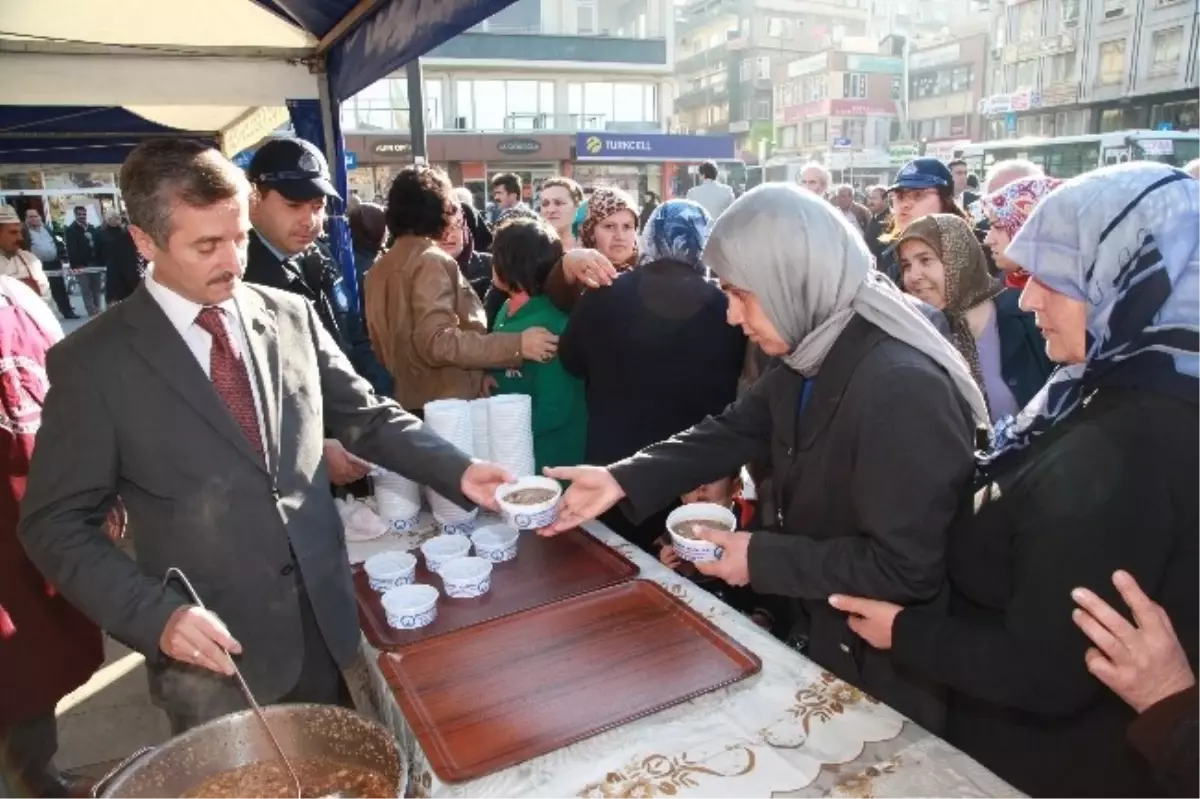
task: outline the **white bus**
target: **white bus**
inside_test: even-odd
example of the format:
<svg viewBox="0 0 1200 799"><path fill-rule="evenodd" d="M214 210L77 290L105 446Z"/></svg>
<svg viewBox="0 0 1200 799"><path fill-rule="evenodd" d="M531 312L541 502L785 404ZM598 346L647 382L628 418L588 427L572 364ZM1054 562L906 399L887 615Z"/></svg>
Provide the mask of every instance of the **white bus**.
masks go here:
<svg viewBox="0 0 1200 799"><path fill-rule="evenodd" d="M1060 137L999 140L965 145L958 155L967 162L969 170L983 177L994 163L1019 157L1041 165L1048 175L1058 178L1070 178L1101 166L1140 160L1158 161L1179 167L1200 156L1200 132L1130 130L1110 133Z"/></svg>

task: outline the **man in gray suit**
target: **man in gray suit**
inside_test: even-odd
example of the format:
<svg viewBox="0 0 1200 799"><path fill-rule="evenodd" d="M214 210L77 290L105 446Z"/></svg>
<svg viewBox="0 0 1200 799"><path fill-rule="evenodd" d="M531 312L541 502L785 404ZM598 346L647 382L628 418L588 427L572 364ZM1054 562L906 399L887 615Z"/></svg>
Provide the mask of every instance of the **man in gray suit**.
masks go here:
<svg viewBox="0 0 1200 799"><path fill-rule="evenodd" d="M153 266L135 293L52 350L48 358L49 389L18 532L31 560L68 599L110 634L146 655L153 699L168 712L175 733L245 706L234 684L230 651L258 700L264 704L285 701L338 702L343 687L340 672L358 652L359 630L342 526L331 497L323 444L326 426L354 454L430 487L463 505L493 503L494 490L509 477L502 468L469 459L391 401L377 397L356 373L303 298L242 282L247 244L249 186L241 172L215 150L187 140L161 139L135 148L121 170L121 188L138 248ZM126 505L136 561L112 544L100 525L104 510L118 494ZM200 609L163 573L172 565L184 570L209 610Z"/></svg>
<svg viewBox="0 0 1200 799"><path fill-rule="evenodd" d="M706 161L700 164L698 171L702 182L688 191L687 199L696 202L706 209L714 221L734 202L735 197L732 189L727 185L718 182L718 172L716 164L710 161Z"/></svg>

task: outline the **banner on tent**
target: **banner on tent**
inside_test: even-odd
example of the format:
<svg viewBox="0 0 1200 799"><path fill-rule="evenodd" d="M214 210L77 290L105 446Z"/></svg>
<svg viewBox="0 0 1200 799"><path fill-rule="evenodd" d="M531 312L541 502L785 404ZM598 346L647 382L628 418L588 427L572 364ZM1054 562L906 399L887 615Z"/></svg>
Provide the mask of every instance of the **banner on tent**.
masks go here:
<svg viewBox="0 0 1200 799"><path fill-rule="evenodd" d="M221 152L231 159L237 154L257 144L268 135L289 121L289 113L287 108L283 106L256 107L224 130L221 134Z"/></svg>

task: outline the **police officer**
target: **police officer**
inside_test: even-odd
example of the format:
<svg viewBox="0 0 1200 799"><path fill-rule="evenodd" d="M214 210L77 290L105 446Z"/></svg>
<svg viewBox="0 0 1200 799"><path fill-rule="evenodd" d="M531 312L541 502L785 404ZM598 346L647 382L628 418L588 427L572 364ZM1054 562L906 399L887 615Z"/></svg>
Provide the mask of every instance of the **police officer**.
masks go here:
<svg viewBox="0 0 1200 799"><path fill-rule="evenodd" d="M333 261L329 250L318 241L324 226L326 198L340 198L333 186L326 160L318 148L305 140L294 138L276 138L268 141L255 153L246 173L253 187L250 208L250 219L253 226L248 246L245 281L290 291L310 300L325 327L345 351L349 308L340 270Z"/></svg>

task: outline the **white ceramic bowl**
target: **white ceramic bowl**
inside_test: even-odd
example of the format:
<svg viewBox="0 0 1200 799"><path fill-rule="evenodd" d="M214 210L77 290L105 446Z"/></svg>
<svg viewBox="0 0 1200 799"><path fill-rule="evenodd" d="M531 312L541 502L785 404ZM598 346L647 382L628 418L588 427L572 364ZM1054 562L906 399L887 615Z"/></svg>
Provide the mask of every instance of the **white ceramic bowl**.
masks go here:
<svg viewBox="0 0 1200 799"><path fill-rule="evenodd" d="M382 595L381 602L391 626L398 629L416 629L432 623L436 619L439 593L435 587L422 584L410 584L391 589Z"/></svg>
<svg viewBox="0 0 1200 799"><path fill-rule="evenodd" d="M695 563L718 561L723 553L723 548L711 542L679 536L673 529L680 522L698 520L720 522L727 525L731 531L737 530L737 520L732 511L719 505L708 503L695 503L682 506L671 513L666 520L666 526L676 552L680 558Z"/></svg>
<svg viewBox="0 0 1200 799"><path fill-rule="evenodd" d="M514 559L517 555L520 532L510 525L496 524L479 528L470 536L477 556L494 563L504 562Z"/></svg>
<svg viewBox="0 0 1200 799"><path fill-rule="evenodd" d="M562 496L562 486L556 481L548 478L536 476L519 477L515 482L500 486L496 491L495 496L508 523L519 530L539 529L556 521ZM516 491L528 488L539 488L552 490L555 494L550 500L535 504L517 504L506 501L506 497Z"/></svg>
<svg viewBox="0 0 1200 799"><path fill-rule="evenodd" d="M419 508L416 512L406 517L397 517L385 518L384 520L388 527L388 531L394 533L405 533L416 529L420 526L421 516L421 512Z"/></svg>
<svg viewBox="0 0 1200 799"><path fill-rule="evenodd" d="M460 535L440 535L428 540L421 545L421 551L425 558L427 568L434 573L440 573L442 567L453 560L467 556L471 547L470 539Z"/></svg>
<svg viewBox="0 0 1200 799"><path fill-rule="evenodd" d="M392 588L413 583L417 560L412 554L402 551L384 551L368 557L364 562L364 569L368 576L371 587L377 591L384 592Z"/></svg>
<svg viewBox="0 0 1200 799"><path fill-rule="evenodd" d="M481 596L489 591L493 563L482 558L469 556L455 559L443 565L440 573L446 595L455 598L469 598Z"/></svg>
<svg viewBox="0 0 1200 799"><path fill-rule="evenodd" d="M438 519L435 513L435 519L443 535L469 536L475 527L478 510L474 510L468 515L452 519Z"/></svg>

